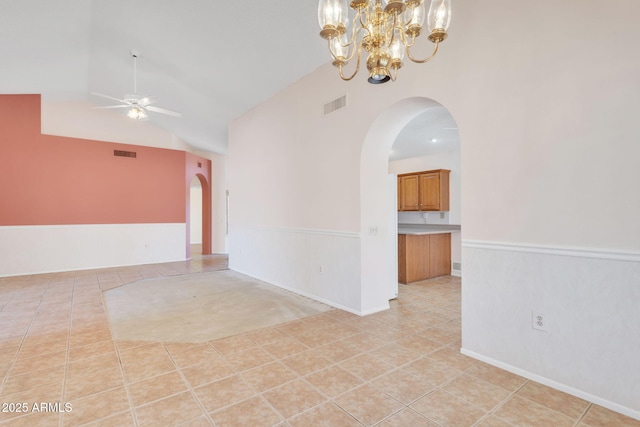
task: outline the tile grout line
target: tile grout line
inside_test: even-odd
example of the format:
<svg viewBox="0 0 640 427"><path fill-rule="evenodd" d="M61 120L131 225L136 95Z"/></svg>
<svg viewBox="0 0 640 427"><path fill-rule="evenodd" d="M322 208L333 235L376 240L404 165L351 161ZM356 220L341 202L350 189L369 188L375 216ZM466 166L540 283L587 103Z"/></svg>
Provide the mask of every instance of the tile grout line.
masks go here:
<svg viewBox="0 0 640 427"><path fill-rule="evenodd" d="M580 416L574 425L574 426L578 426L583 420L586 416L589 411L593 405L593 403L589 402L587 403L589 403L586 408Z"/></svg>
<svg viewBox="0 0 640 427"><path fill-rule="evenodd" d="M27 328L24 333L21 341L17 351L3 380L0 384L0 393L4 392L4 388L6 385L9 379L17 361L19 355L23 347L29 332L38 316L38 313L42 304L44 294L41 296L37 306L34 311L33 316ZM26 418L33 413L27 413L26 415L20 416L7 420L7 422L17 419ZM22 289L24 285L21 285L16 291L16 296L20 289ZM9 394L11 395L25 391L23 390L17 392ZM13 296L11 301L13 303ZM59 419L59 426L61 422ZM30 401L29 404L33 404Z"/></svg>
<svg viewBox="0 0 640 427"><path fill-rule="evenodd" d="M129 411L132 417L135 427L139 426L136 412L134 408L133 403L132 397L130 391L128 382L125 376L124 369L120 353L120 349L115 338L111 324L109 320L107 308L104 298L104 292L100 288L100 284L97 285L100 291L100 298L105 314L107 318L107 323L111 337L111 342L115 349L116 356L118 360L118 365L121 377L129 405ZM105 419L109 417L103 418Z"/></svg>
<svg viewBox="0 0 640 427"><path fill-rule="evenodd" d="M345 409L338 405L335 401L339 397L365 385L373 386L373 382L377 381L380 377L394 372L398 370L403 370L416 361L424 358L442 363L441 358L433 359L433 353L437 352L447 347L452 348L456 346L455 341L444 344L437 342L441 346L427 353L419 352L420 356L397 366L391 361L392 368L375 377L365 381L363 377L359 376L345 368L340 367L343 363L366 354L378 359L375 354L379 349L384 348L387 344L376 345L372 347L368 345L374 341L361 341L362 346L352 345L359 353L343 359L334 357L328 358L320 355L319 350L339 343L349 344L352 339L357 335L369 335L374 336L377 334L368 332L367 328L359 325L364 325L364 323L358 323L358 327L353 326L354 332L338 339L322 343L322 345L315 345L311 347L298 339L298 335L295 335L290 332L285 332L275 328L278 325L273 325L261 329L271 328L272 327L289 338L292 338L303 345L306 349L281 356L279 356L267 350L267 345L275 343L279 340L267 342L259 345L257 341L252 340L255 345L253 348L259 348L271 355L274 359L272 363L279 363L285 366L288 371L292 371L295 378L262 392L257 392L251 385L246 382L242 376L242 372L246 372L247 370L240 371L227 361L224 356L214 349L222 360L231 368L231 372L241 378L255 394L251 397L224 407L216 409L216 411L221 410L246 401L255 397L259 398L266 404L278 415L281 420L276 425L287 425L287 421L311 411L319 406L329 402L337 406L352 418L356 419ZM324 401L288 418L284 418L266 398L265 393L294 381L299 379L323 397ZM419 307L433 306L431 307L437 309L447 310L444 306L449 307L447 295L454 295L453 289L451 292L433 293L436 298L428 297L420 298L418 304L404 304L410 314L401 314L400 311L403 306L397 305L385 313L393 313L386 316L372 317L372 327L385 326L387 322L399 325L401 324L406 325L412 329L411 322L404 322L406 320L419 322L418 317L430 311ZM345 370L359 379L362 383L345 391L335 397L330 397L324 393L310 382L307 377L332 367L337 367ZM448 392L445 388L458 378L464 375L471 375L478 380L487 381L469 373L473 366L465 369L453 376L419 397L406 404L402 401L400 401L381 388L377 390L393 400L399 401L402 407L384 418L376 422L375 426L393 417L404 410L408 410L412 411L426 419L431 419L423 414L412 409L411 405L417 401L434 392L439 390L451 394L455 397L471 404L473 404L467 400L453 393ZM15 364L24 345L28 344L27 339L29 332L41 323L38 320L43 313L46 301L45 300L47 293L51 288L54 276L50 276L47 284L45 293L41 296L34 315L31 319L16 349L16 353L13 358L5 376L0 384L0 388L7 380L11 372L19 367ZM307 351L311 352L319 357L326 360L329 364L317 370L314 370L305 374L299 373L283 361ZM442 331L442 337L451 336L456 326L459 327L460 319L458 312L457 317L452 319L446 319L437 323L429 324L427 328L418 329L406 335L398 335L398 340L394 339L393 342L412 336L420 336L429 340L427 330L436 328ZM74 296L81 289L76 287L75 281L83 278L80 276L74 276L74 287L71 294L72 298L72 303L70 309L70 315L66 337L67 335L64 373L62 387L63 398L66 398L67 378L70 363L71 339L71 328L75 321L73 313L76 308ZM548 410L567 417L570 417L544 404L539 403L526 397L523 397L517 394L532 381L526 380L523 384L488 411L483 410L486 414L474 423L474 425L479 424L491 417L502 408L512 399L517 395L522 399L543 407ZM132 397L129 390L129 385L124 376L124 370L120 353L120 349L116 344L110 322L107 319L108 326L111 336L110 341L114 345L121 375L127 393L127 397L129 404L129 413L133 416L134 423L138 424L138 422L133 404ZM198 403L203 411L208 422L215 424L195 393L195 389L186 379L181 368L174 359L163 342L159 342L163 347L166 353L168 353L174 367L190 393ZM321 314L331 317L342 325L351 326L349 318L337 315L335 317L331 316L331 312ZM585 417L594 405L589 403L573 426L577 426ZM99 420L95 420L91 422L92 424L116 415L126 413L124 412L110 413ZM11 301L15 301L16 298L20 298L20 287L12 292ZM310 322L308 325L312 331L322 327L318 323ZM383 335L390 338L392 333L392 328L384 328ZM101 294L103 308L106 312L104 296L104 290ZM63 413L59 419L59 426L64 424ZM187 269L187 273L183 272L182 274L192 273L193 274L199 273ZM172 274L175 272L167 270L165 274ZM207 358L200 358L196 364L201 362ZM411 375L424 379L421 375L412 374ZM1 314L6 307L6 303L0 311ZM380 360L381 362L385 362L386 356ZM438 285L444 289L447 285ZM264 364L251 368L254 369L264 365ZM206 344L213 347L210 341ZM32 290L35 296L37 290ZM427 310L421 314L420 310ZM506 423L505 419L498 418ZM98 287L100 287L100 282L98 279ZM221 379L217 379L211 382L219 381ZM84 285L80 282L77 286ZM437 310L433 314L441 312ZM50 314L45 313L47 318ZM155 375L160 376L167 373ZM245 351L252 351L251 348ZM307 372L305 369L300 372ZM453 309L451 313L456 313ZM427 315L425 319L430 319ZM389 355L393 358L393 353ZM455 358L451 360L455 363ZM435 299L440 302L434 302ZM239 335L248 335L248 333ZM140 273L141 277L145 276ZM284 354L280 352L277 354ZM154 402L147 402L146 404Z"/></svg>
<svg viewBox="0 0 640 427"><path fill-rule="evenodd" d="M260 392L250 384L246 380L242 375L242 372L246 372L269 364L278 362L278 360L275 360L240 372L233 364L227 362L231 369L238 378L255 393L253 396L217 409L214 412L223 410L257 397L271 409L280 419L279 423L273 426L286 422L286 417L279 412L263 394L270 389ZM262 346L249 337L247 333L238 336L244 336L251 341L258 347L262 348ZM226 362L225 356L218 351L212 343L211 345L220 355ZM269 354L273 356L268 350L264 350ZM292 370L287 366L283 364L288 369ZM280 386L278 386L271 388L274 389ZM254 349L246 350L247 351L251 351ZM226 355L235 353L233 352L232 352ZM281 384L282 386L288 382Z"/></svg>
<svg viewBox="0 0 640 427"><path fill-rule="evenodd" d="M175 368L180 377L186 386L190 394L194 399L200 408L203 412L206 419L215 427L215 423L211 417L190 383L184 375L182 371L182 367L180 367L166 347L166 342L161 342L163 348L167 354ZM184 392L181 392L174 395L174 396L179 394ZM144 405L151 403L150 401ZM208 345L212 348L214 346ZM162 399L158 399L157 401Z"/></svg>
<svg viewBox="0 0 640 427"><path fill-rule="evenodd" d="M62 400L64 400L66 405L66 389L67 377L69 369L70 357L70 352L71 330L73 323L74 300L75 290L75 275L74 278L74 283L71 292L71 300L69 310L69 319L67 328L66 351L64 372L62 388ZM65 414L61 413L59 416L59 426L63 427L64 423L64 418Z"/></svg>

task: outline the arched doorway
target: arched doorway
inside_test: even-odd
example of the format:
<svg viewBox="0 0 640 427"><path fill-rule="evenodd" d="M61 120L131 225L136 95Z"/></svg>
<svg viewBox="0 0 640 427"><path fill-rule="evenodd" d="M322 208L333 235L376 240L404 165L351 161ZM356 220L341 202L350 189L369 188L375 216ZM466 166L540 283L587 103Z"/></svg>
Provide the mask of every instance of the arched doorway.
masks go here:
<svg viewBox="0 0 640 427"><path fill-rule="evenodd" d="M397 212L397 218L398 224L423 226L428 225L434 226L445 225L457 226L461 224L461 149L460 140L457 124L450 112L443 106L430 107L410 121L400 132L393 145L389 160L389 173L396 175L442 169L449 170L449 208L445 211L411 211ZM459 231L450 233L451 249L451 261L452 275L461 276L461 236ZM395 196L392 201L394 207L398 200Z"/></svg>
<svg viewBox="0 0 640 427"><path fill-rule="evenodd" d="M442 106L435 101L425 97L413 97L402 100L391 106L377 117L367 132L361 153L360 183L361 249L361 269L362 303L361 310L363 314L374 312L389 307L388 301L397 294L397 208L393 202L397 186L395 175L389 174L389 155L396 138L405 126L415 118L429 109Z"/></svg>
<svg viewBox="0 0 640 427"><path fill-rule="evenodd" d="M187 231L186 254L189 259L192 255L192 250L194 250L193 254L206 255L211 254L211 189L206 177L201 174L195 174L188 183L187 194Z"/></svg>
<svg viewBox="0 0 640 427"><path fill-rule="evenodd" d="M192 178L190 186L190 199L189 222L190 250L191 257L202 254L203 233L202 229L203 221L203 213L202 209L203 195L202 186L198 177L196 176Z"/></svg>

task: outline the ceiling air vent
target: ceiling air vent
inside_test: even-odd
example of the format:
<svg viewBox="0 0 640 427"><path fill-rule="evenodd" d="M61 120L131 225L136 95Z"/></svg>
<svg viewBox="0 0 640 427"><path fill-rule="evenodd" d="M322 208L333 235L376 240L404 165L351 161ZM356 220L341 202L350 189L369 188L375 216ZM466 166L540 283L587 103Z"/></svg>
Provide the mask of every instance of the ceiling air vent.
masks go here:
<svg viewBox="0 0 640 427"><path fill-rule="evenodd" d="M137 152L118 150L114 150L114 156L121 157L136 158L137 156Z"/></svg>
<svg viewBox="0 0 640 427"><path fill-rule="evenodd" d="M346 107L346 95L344 95L334 100L324 104L324 116L341 109Z"/></svg>

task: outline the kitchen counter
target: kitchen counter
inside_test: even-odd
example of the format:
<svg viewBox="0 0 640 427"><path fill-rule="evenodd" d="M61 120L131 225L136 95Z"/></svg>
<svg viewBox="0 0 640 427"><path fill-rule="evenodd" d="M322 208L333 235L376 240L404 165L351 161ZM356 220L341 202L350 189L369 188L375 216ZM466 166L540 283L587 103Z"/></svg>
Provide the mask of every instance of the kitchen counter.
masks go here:
<svg viewBox="0 0 640 427"><path fill-rule="evenodd" d="M453 224L398 224L398 235L420 235L441 234L446 233L457 232L461 230L461 226Z"/></svg>

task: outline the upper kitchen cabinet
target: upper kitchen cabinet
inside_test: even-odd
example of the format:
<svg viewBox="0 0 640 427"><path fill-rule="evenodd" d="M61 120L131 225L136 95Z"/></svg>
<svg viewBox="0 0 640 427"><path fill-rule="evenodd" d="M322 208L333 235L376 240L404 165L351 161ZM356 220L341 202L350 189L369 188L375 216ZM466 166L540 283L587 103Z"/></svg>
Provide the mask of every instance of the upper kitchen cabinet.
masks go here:
<svg viewBox="0 0 640 427"><path fill-rule="evenodd" d="M437 170L424 171L398 175L398 211L449 211L449 178L450 170L439 169Z"/></svg>

